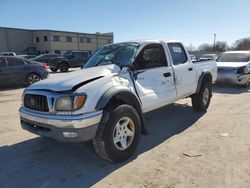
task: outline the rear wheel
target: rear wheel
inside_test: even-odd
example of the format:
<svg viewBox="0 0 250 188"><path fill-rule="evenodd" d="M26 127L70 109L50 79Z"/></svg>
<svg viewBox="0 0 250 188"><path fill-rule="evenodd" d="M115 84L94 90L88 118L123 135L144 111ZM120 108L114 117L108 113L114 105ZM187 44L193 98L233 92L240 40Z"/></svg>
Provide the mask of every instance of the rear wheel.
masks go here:
<svg viewBox="0 0 250 188"><path fill-rule="evenodd" d="M26 86L28 86L32 84L41 80L41 78L38 74L34 73L29 74L26 78L25 82Z"/></svg>
<svg viewBox="0 0 250 188"><path fill-rule="evenodd" d="M58 71L58 67L54 68L50 67L50 70L53 72L57 72Z"/></svg>
<svg viewBox="0 0 250 188"><path fill-rule="evenodd" d="M122 105L117 107L112 107L104 111L104 115L95 137L93 140L93 145L98 155L103 159L115 162L120 162L125 160L129 158L135 151L139 142L141 129L141 125L139 116L136 110L132 106L128 105Z"/></svg>
<svg viewBox="0 0 250 188"><path fill-rule="evenodd" d="M68 63L64 62L62 62L59 66L60 71L63 72L68 72L69 67Z"/></svg>
<svg viewBox="0 0 250 188"><path fill-rule="evenodd" d="M212 95L212 83L207 82L209 81L204 80L199 92L199 93L196 94L192 96L192 105L195 110L201 112L206 112L207 109L210 103L210 102Z"/></svg>

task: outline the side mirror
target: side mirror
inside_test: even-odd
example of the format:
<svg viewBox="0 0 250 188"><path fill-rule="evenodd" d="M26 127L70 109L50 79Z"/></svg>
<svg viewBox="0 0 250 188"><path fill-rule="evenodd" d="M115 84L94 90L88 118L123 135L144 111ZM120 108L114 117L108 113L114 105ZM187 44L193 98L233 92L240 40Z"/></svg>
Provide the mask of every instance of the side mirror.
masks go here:
<svg viewBox="0 0 250 188"><path fill-rule="evenodd" d="M127 73L129 71L129 67L123 67L120 73L123 74Z"/></svg>

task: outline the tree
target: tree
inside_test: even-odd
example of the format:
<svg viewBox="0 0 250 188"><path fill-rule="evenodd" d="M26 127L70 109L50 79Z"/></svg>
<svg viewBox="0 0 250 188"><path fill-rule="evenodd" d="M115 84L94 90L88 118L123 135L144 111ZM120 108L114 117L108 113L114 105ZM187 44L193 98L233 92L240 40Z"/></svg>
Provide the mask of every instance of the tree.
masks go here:
<svg viewBox="0 0 250 188"><path fill-rule="evenodd" d="M227 50L228 48L228 46L226 42L224 41L217 41L214 46L210 44L205 43L200 45L198 48L199 51L204 52L223 52Z"/></svg>
<svg viewBox="0 0 250 188"><path fill-rule="evenodd" d="M245 38L237 40L236 41L232 46L232 50L250 50L250 37L246 38Z"/></svg>

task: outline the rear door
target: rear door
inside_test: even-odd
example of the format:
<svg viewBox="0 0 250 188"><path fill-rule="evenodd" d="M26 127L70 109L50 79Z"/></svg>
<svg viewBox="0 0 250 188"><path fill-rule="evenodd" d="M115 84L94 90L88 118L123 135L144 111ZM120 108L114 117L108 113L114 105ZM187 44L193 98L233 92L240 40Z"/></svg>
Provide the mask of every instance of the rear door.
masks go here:
<svg viewBox="0 0 250 188"><path fill-rule="evenodd" d="M7 67L6 58L2 57L0 57L0 85L7 85L8 83L8 78L9 80L8 76L9 76L7 72Z"/></svg>
<svg viewBox="0 0 250 188"><path fill-rule="evenodd" d="M134 64L136 70L132 72L134 76L136 89L140 98L142 102L143 111L145 112L150 111L165 105L175 100L176 96L176 91L175 87L174 82L173 70L169 63L167 62L165 53L162 44L150 44L143 48L137 57Z"/></svg>
<svg viewBox="0 0 250 188"><path fill-rule="evenodd" d="M22 59L14 57L7 57L7 66L8 66L7 70L9 77L9 81L12 83L20 83L24 82L25 78L26 77L29 70L28 68L28 64L27 66Z"/></svg>
<svg viewBox="0 0 250 188"><path fill-rule="evenodd" d="M177 98L182 98L190 95L194 93L196 89L197 84L196 77L196 72L194 64L190 61L184 48L181 43L175 42L177 43L169 43L167 44L172 58L174 71L175 73L175 81L177 92Z"/></svg>

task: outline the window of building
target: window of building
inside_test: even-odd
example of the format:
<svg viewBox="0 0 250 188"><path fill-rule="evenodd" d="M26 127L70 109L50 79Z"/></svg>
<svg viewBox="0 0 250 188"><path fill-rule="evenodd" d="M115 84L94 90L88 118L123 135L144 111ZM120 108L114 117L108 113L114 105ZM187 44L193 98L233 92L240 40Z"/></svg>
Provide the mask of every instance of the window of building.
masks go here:
<svg viewBox="0 0 250 188"><path fill-rule="evenodd" d="M39 37L35 37L35 40L38 44L39 40Z"/></svg>
<svg viewBox="0 0 250 188"><path fill-rule="evenodd" d="M9 66L19 66L24 65L24 63L21 59L17 58L13 58L9 57L8 59L7 57L8 65Z"/></svg>
<svg viewBox="0 0 250 188"><path fill-rule="evenodd" d="M111 39L107 39L107 44L111 44L112 42L112 40Z"/></svg>
<svg viewBox="0 0 250 188"><path fill-rule="evenodd" d="M41 53L41 51L37 51L37 54L40 55Z"/></svg>
<svg viewBox="0 0 250 188"><path fill-rule="evenodd" d="M60 36L53 36L53 41L60 41Z"/></svg>
<svg viewBox="0 0 250 188"><path fill-rule="evenodd" d="M44 36L44 41L48 41L48 37L46 36Z"/></svg>
<svg viewBox="0 0 250 188"><path fill-rule="evenodd" d="M66 36L66 42L72 42L72 37L70 36Z"/></svg>
<svg viewBox="0 0 250 188"><path fill-rule="evenodd" d="M48 54L50 52L47 50L46 49L45 54Z"/></svg>
<svg viewBox="0 0 250 188"><path fill-rule="evenodd" d="M91 38L86 38L86 43L91 43Z"/></svg>
<svg viewBox="0 0 250 188"><path fill-rule="evenodd" d="M84 37L80 37L80 43L84 43L85 42L84 38L85 39Z"/></svg>
<svg viewBox="0 0 250 188"><path fill-rule="evenodd" d="M54 53L57 54L61 54L61 51L59 50L54 50Z"/></svg>
<svg viewBox="0 0 250 188"><path fill-rule="evenodd" d="M170 51L171 56L173 60L173 64L175 65L184 64L186 61L187 63L187 56L185 51L183 47L180 43L170 43L169 42L168 47Z"/></svg>

